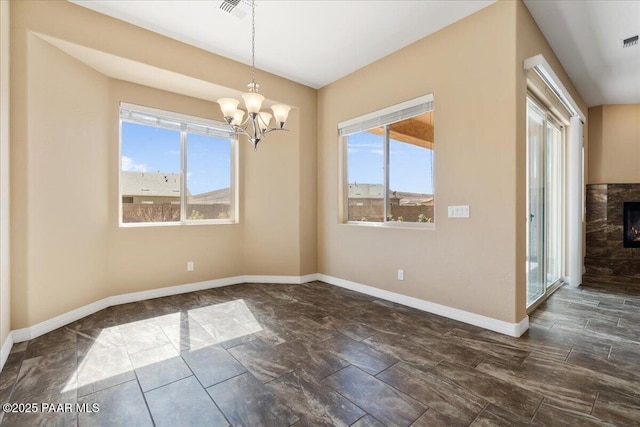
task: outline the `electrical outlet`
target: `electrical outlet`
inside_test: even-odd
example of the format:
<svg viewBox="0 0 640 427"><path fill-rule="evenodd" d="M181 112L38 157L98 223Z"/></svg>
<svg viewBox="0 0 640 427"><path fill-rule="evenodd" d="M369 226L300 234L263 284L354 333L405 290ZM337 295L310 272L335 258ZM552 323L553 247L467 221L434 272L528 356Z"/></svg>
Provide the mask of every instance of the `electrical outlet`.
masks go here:
<svg viewBox="0 0 640 427"><path fill-rule="evenodd" d="M194 263L193 261L189 261L188 263L187 261L187 271L194 271Z"/></svg>
<svg viewBox="0 0 640 427"><path fill-rule="evenodd" d="M398 269L397 273L397 277L400 281L404 280L404 270L400 269Z"/></svg>

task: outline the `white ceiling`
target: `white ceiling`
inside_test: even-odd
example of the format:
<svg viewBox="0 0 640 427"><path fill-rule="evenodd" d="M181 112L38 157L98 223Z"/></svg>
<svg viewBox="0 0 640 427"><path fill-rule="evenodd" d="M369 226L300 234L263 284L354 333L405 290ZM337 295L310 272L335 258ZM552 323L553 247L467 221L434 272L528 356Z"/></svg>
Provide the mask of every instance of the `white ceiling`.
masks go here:
<svg viewBox="0 0 640 427"><path fill-rule="evenodd" d="M380 0L364 0L348 1L318 0L292 1L264 0L256 2L256 67L317 89L461 19L493 3L496 0L432 0L428 1ZM69 0L79 5L246 64L251 64L251 13L241 20L218 9L219 1L166 0L126 1L101 0Z"/></svg>
<svg viewBox="0 0 640 427"><path fill-rule="evenodd" d="M579 92L589 107L598 105L640 103L640 44L623 49L621 41L626 38L640 34L640 0L607 1L601 0L557 1L523 0Z"/></svg>
<svg viewBox="0 0 640 427"><path fill-rule="evenodd" d="M256 2L256 67L314 88L320 88L346 75L491 4L493 0L426 1L382 0L309 0L301 1L263 0ZM621 40L640 33L640 0L523 0L588 106L624 103L640 103L640 44L626 49L621 48ZM74 3L243 63L250 64L251 19L250 13L241 20L218 9L220 1L182 0L69 0Z"/></svg>

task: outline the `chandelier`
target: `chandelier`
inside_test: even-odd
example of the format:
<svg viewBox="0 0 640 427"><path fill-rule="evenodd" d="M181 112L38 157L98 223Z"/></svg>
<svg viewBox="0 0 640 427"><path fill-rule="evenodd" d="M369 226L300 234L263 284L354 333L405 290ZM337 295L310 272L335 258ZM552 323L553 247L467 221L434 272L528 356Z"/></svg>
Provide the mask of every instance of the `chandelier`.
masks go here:
<svg viewBox="0 0 640 427"><path fill-rule="evenodd" d="M248 86L248 92L242 95L247 113L247 117L244 118L245 111L238 109L239 100L232 98L221 98L216 101L220 106L226 123L232 127L233 131L239 135L244 134L253 145L257 152L257 145L267 133L278 130L289 130L284 128L291 107L283 104L277 104L272 106L273 115L265 111L260 111L264 97L259 93L259 86L255 81L255 1L251 0L252 18L252 41L251 45L252 60L251 64L252 70L252 79ZM275 127L270 127L272 117L275 121Z"/></svg>

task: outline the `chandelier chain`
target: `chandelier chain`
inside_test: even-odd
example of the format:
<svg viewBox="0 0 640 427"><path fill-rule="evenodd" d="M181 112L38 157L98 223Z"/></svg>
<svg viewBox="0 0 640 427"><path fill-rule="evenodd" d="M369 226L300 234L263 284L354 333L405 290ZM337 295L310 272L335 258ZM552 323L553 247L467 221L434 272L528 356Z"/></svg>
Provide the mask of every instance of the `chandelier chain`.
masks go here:
<svg viewBox="0 0 640 427"><path fill-rule="evenodd" d="M252 11L252 82L255 86L255 1L253 0L251 1Z"/></svg>

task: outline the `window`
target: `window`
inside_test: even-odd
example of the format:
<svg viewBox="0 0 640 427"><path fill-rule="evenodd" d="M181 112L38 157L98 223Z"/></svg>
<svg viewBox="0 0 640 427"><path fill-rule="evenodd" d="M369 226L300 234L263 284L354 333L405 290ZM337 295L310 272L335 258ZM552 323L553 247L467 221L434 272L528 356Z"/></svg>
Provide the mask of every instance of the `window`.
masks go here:
<svg viewBox="0 0 640 427"><path fill-rule="evenodd" d="M236 137L223 123L129 104L120 103L120 224L156 224L160 223L185 224L235 222L237 210L235 205Z"/></svg>
<svg viewBox="0 0 640 427"><path fill-rule="evenodd" d="M414 223L434 224L434 119L433 96L428 95L338 125L344 149L345 173L345 222L392 223L397 226L403 223Z"/></svg>

